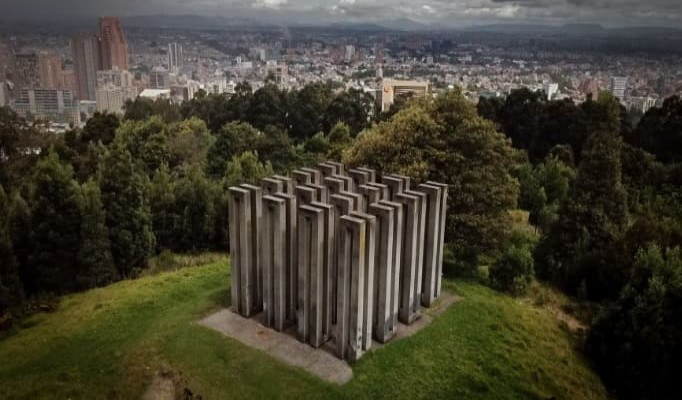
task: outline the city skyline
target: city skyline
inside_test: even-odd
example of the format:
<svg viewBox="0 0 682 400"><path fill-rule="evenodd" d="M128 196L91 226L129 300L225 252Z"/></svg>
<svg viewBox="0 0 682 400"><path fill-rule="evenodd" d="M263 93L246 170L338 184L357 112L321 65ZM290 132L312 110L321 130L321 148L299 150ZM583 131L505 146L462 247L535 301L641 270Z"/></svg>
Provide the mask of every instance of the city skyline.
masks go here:
<svg viewBox="0 0 682 400"><path fill-rule="evenodd" d="M429 28L452 28L489 23L540 24L557 25L577 23L597 23L607 27L624 26L657 26L678 27L682 13L676 0L656 0L645 2L630 0L600 0L591 2L584 0L469 0L462 2L451 2L443 0L431 0L410 2L402 0L326 0L315 2L308 0L258 0L253 2L242 0L179 0L168 2L157 0L127 0L112 2L108 1L64 0L57 5L47 0L3 0L5 4L3 20L70 20L105 15L117 15L123 17L146 15L193 15L217 17L244 18L268 23L291 24L318 24L343 22L368 23L406 19L419 24L427 24Z"/></svg>

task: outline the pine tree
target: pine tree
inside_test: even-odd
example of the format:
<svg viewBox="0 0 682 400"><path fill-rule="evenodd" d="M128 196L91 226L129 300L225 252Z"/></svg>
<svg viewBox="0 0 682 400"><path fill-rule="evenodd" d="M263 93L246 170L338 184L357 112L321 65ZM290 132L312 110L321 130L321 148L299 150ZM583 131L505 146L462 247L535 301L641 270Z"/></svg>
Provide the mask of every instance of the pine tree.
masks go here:
<svg viewBox="0 0 682 400"><path fill-rule="evenodd" d="M615 294L625 281L626 271L619 270L611 260L614 245L625 229L628 221L627 194L621 182L621 153L622 141L618 135L610 131L598 131L589 138L585 146L575 183L559 211L559 218L538 248L536 265L542 266L541 275L554 281L568 290L576 292L579 287L586 288L590 297L602 297Z"/></svg>
<svg viewBox="0 0 682 400"><path fill-rule="evenodd" d="M145 267L147 259L155 246L155 238L152 229L150 209L146 197L146 179L134 167L131 155L123 145L115 142L108 154L104 156L100 188L104 206L113 259L119 273L123 277L127 277Z"/></svg>
<svg viewBox="0 0 682 400"><path fill-rule="evenodd" d="M77 256L80 245L80 198L79 187L73 178L73 170L70 165L62 163L56 153L51 151L49 155L37 164L33 178L34 187L30 202L31 212L31 240L34 247L28 257L30 283L28 283L34 293L46 292L65 293L75 290L75 279L78 269Z"/></svg>
<svg viewBox="0 0 682 400"><path fill-rule="evenodd" d="M2 186L0 184L0 318L1 320L7 309L20 305L22 303L24 294L22 284L19 278L18 269L19 265L13 251L13 246L10 234L9 217L9 202Z"/></svg>
<svg viewBox="0 0 682 400"><path fill-rule="evenodd" d="M82 185L81 235L82 241L78 256L80 271L77 280L81 289L103 286L113 282L119 278L112 258L108 230L106 224L106 217L102 203L100 190L97 182L91 180Z"/></svg>
<svg viewBox="0 0 682 400"><path fill-rule="evenodd" d="M173 249L178 241L177 232L180 218L177 213L175 207L175 187L174 176L171 174L167 165L163 164L154 174L151 182L150 193L150 205L151 209L153 230L156 238L157 250L161 251L165 249Z"/></svg>

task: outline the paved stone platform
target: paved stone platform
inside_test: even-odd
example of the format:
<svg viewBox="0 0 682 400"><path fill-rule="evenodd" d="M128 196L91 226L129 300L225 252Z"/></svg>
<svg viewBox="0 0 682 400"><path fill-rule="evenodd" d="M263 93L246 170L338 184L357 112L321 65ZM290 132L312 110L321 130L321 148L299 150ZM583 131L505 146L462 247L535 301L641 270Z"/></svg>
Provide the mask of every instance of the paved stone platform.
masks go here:
<svg viewBox="0 0 682 400"><path fill-rule="evenodd" d="M264 351L276 358L292 366L300 367L317 376L330 382L338 384L344 384L351 380L353 376L352 368L347 362L336 357L333 353L335 347L331 341L316 349L309 345L298 341L295 336L295 327L285 332L278 332L261 325L263 314L259 314L252 318L246 318L234 313L229 309L224 309L199 321L199 324L218 331L247 345ZM399 324L396 334L392 340L386 344L381 344L375 341L371 344L374 349L381 348L403 338L411 336L430 324L435 318L460 299L459 297L444 291L440 298L431 308L422 310L418 319L410 325Z"/></svg>

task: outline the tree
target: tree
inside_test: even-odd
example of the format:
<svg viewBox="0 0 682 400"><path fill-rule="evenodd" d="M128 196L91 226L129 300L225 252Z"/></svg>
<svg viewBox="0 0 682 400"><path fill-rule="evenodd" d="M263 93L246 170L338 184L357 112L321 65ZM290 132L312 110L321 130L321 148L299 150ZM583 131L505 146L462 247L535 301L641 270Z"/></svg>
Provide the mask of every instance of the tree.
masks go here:
<svg viewBox="0 0 682 400"><path fill-rule="evenodd" d="M570 146L574 154L581 154L583 145L588 136L586 117L584 112L581 108L574 104L572 100L565 99L547 102L546 106L538 109L542 112L539 117L537 134L532 139L529 149L529 157L534 162L544 159L553 148L558 145L565 145Z"/></svg>
<svg viewBox="0 0 682 400"><path fill-rule="evenodd" d="M536 254L536 265L541 266L540 275L555 282L570 292L576 293L580 286L585 287L590 297L597 298L612 296L622 287L627 272L610 262L614 245L624 232L628 222L627 194L621 182L621 140L617 133L602 131L594 133L588 140L573 188L560 208L558 220L541 243Z"/></svg>
<svg viewBox="0 0 682 400"><path fill-rule="evenodd" d="M159 167L162 163L168 163L171 157L168 141L169 131L169 125L158 116L154 116L144 120L134 121L127 121L123 123L117 132L115 141L125 146L135 162L140 162L145 172L149 175Z"/></svg>
<svg viewBox="0 0 682 400"><path fill-rule="evenodd" d="M97 182L91 180L82 185L82 196L81 225L80 229L81 243L78 254L79 272L77 279L79 288L84 289L103 286L118 280L118 274L113 262L109 237L109 232L106 225L106 216L102 203L100 190Z"/></svg>
<svg viewBox="0 0 682 400"><path fill-rule="evenodd" d="M247 117L247 121L252 124L255 128L262 130L268 125L279 126L285 129L290 128L288 118L288 99L287 92L279 89L277 86L271 83L267 83L253 94L250 105Z"/></svg>
<svg viewBox="0 0 682 400"><path fill-rule="evenodd" d="M450 191L446 232L446 240L455 245L460 257L474 264L477 255L498 249L504 240L509 223L508 210L515 207L518 196L518 184L510 174L517 155L504 135L497 132L494 124L478 116L475 108L458 90L444 93L437 98L416 102L399 112L392 118L375 126L361 134L344 154L344 161L352 167L365 165L381 172L390 172L408 175L418 182L430 179L450 184Z"/></svg>
<svg viewBox="0 0 682 400"><path fill-rule="evenodd" d="M503 107L499 114L501 122L502 129L511 140L514 147L521 149L529 149L535 138L539 137L540 125L540 119L546 107L546 95L541 91L535 92L525 88L512 91L506 99Z"/></svg>
<svg viewBox="0 0 682 400"><path fill-rule="evenodd" d="M83 143L100 142L105 145L111 144L115 137L116 131L120 125L120 118L115 114L95 112L92 117L88 119L84 128L81 134L81 140Z"/></svg>
<svg viewBox="0 0 682 400"><path fill-rule="evenodd" d="M175 205L175 177L171 175L168 165L164 164L157 170L156 170L151 181L150 194L150 207L152 218L153 231L156 239L157 249L158 252L168 249L175 249L175 246L178 241L178 228L180 225L180 215L177 213Z"/></svg>
<svg viewBox="0 0 682 400"><path fill-rule="evenodd" d="M485 97L481 96L477 104L477 111L480 116L494 122L499 123L501 122L500 113L504 105L504 100L499 97Z"/></svg>
<svg viewBox="0 0 682 400"><path fill-rule="evenodd" d="M263 178L268 177L274 174L272 167L269 162L261 163L258 159L258 157L255 153L247 151L238 156L234 156L226 165L223 185L225 188L245 183L255 184Z"/></svg>
<svg viewBox="0 0 682 400"><path fill-rule="evenodd" d="M342 122L348 126L352 135L354 136L371 125L372 114L374 111L374 100L370 94L360 89L351 88L351 89L338 93L330 102L326 110L324 118L325 122L324 131L328 131L334 127L337 123Z"/></svg>
<svg viewBox="0 0 682 400"><path fill-rule="evenodd" d="M9 200L2 186L0 184L0 318L2 320L7 310L18 306L22 304L24 297L23 286L18 273L19 265L14 253L13 245L10 233L10 228L9 224L10 218L10 207Z"/></svg>
<svg viewBox="0 0 682 400"><path fill-rule="evenodd" d="M619 398L626 399L674 399L679 397L677 379L682 366L682 263L679 247L664 252L654 245L639 251L635 260L631 278L614 303L608 305L590 329L587 342L587 349L594 359L605 381L612 386Z"/></svg>
<svg viewBox="0 0 682 400"><path fill-rule="evenodd" d="M329 133L328 138L330 149L329 149L327 158L331 160L341 161L343 152L352 145L352 139L350 129L345 123L339 122L333 127Z"/></svg>
<svg viewBox="0 0 682 400"><path fill-rule="evenodd" d="M30 202L32 250L28 257L28 279L25 283L30 293L67 293L77 289L75 284L79 269L77 259L81 240L80 233L81 222L80 215L80 193L78 185L74 180L71 166L63 164L55 152L51 152L37 164L32 180L34 186Z"/></svg>
<svg viewBox="0 0 682 400"><path fill-rule="evenodd" d="M290 130L295 138L302 139L306 139L312 136L316 133L324 129L325 118L325 114L332 99L333 94L329 86L320 82L306 84L300 91L291 92L289 109L291 125Z"/></svg>
<svg viewBox="0 0 682 400"><path fill-rule="evenodd" d="M119 273L123 277L129 277L139 270L146 266L147 258L155 247L155 239L152 231L150 210L146 195L146 177L142 175L135 169L131 155L121 143L115 143L104 158L100 185L111 246L112 257Z"/></svg>
<svg viewBox="0 0 682 400"><path fill-rule="evenodd" d="M177 241L174 248L181 251L188 251L207 250L212 248L215 241L215 222L217 218L216 205L216 199L220 194L218 188L214 186L212 182L207 179L202 169L195 166L189 169L184 177L178 181L175 187L175 207L177 214L180 218L177 235Z"/></svg>
<svg viewBox="0 0 682 400"><path fill-rule="evenodd" d="M205 122L195 117L183 121L171 130L168 146L173 165L181 165L187 163L194 165L202 165L205 163L208 151L215 139L208 129Z"/></svg>
<svg viewBox="0 0 682 400"><path fill-rule="evenodd" d="M523 294L531 283L534 275L533 259L531 251L527 248L512 245L506 249L502 256L492 265L489 271L491 286L496 289L502 291L506 291L518 295Z"/></svg>
<svg viewBox="0 0 682 400"><path fill-rule="evenodd" d="M682 99L676 95L666 99L661 107L656 107L651 109L643 116L634 132L630 135L625 135L625 140L634 146L640 147L645 150L655 155L660 160L665 163L674 163L682 161Z"/></svg>
<svg viewBox="0 0 682 400"><path fill-rule="evenodd" d="M179 107L171 102L169 99L162 99L154 100L138 97L133 100L127 100L124 106L124 119L140 121L147 119L153 116L157 116L166 122L176 122L182 119Z"/></svg>
<svg viewBox="0 0 682 400"><path fill-rule="evenodd" d="M207 174L215 178L224 176L227 161L247 150L254 149L259 136L261 133L248 123L240 122L233 122L224 126L216 136L216 140L208 150L207 159Z"/></svg>

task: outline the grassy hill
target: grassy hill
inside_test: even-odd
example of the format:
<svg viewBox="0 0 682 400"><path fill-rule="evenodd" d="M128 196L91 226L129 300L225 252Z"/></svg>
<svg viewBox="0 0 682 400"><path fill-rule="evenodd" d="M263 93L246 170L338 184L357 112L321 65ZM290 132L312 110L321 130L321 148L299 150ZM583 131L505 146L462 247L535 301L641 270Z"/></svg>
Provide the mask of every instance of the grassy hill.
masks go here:
<svg viewBox="0 0 682 400"><path fill-rule="evenodd" d="M0 341L0 399L52 398L57 399L140 398L158 374L173 380L178 396L186 390L205 399L290 398L319 398L540 399L552 397L571 400L607 398L602 384L580 355L574 351L571 338L552 313L529 302L502 295L476 284L459 281L444 281L445 289L464 297L430 325L416 335L365 355L354 367L354 379L343 387L330 384L197 324L197 319L229 304L229 260L221 259L210 264L118 283L108 287L65 297L56 312L36 315L24 321L17 331Z"/></svg>

